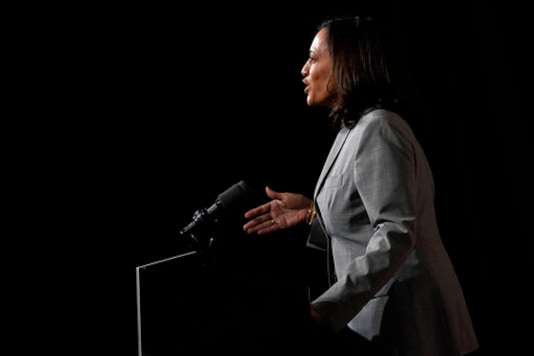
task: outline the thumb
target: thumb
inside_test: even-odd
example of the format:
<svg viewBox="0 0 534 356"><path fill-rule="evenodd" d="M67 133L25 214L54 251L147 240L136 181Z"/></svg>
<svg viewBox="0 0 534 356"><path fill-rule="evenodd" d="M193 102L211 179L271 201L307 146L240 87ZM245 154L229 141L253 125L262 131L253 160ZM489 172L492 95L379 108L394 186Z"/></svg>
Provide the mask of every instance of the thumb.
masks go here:
<svg viewBox="0 0 534 356"><path fill-rule="evenodd" d="M265 191L268 197L272 199L277 199L279 195L280 194L276 191L272 189L268 186L266 186Z"/></svg>

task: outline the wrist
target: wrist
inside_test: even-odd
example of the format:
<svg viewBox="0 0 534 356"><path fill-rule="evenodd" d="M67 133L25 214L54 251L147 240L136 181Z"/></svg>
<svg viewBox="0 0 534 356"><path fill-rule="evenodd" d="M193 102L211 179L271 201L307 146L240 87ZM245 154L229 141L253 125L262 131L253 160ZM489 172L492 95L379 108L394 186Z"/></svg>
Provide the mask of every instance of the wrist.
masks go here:
<svg viewBox="0 0 534 356"><path fill-rule="evenodd" d="M308 209L306 217L306 222L308 225L312 225L316 217L316 212L315 201L312 201L312 202L309 208Z"/></svg>
<svg viewBox="0 0 534 356"><path fill-rule="evenodd" d="M316 322L320 322L321 321L321 317L319 313L315 307L311 304L310 305L310 312L311 320Z"/></svg>

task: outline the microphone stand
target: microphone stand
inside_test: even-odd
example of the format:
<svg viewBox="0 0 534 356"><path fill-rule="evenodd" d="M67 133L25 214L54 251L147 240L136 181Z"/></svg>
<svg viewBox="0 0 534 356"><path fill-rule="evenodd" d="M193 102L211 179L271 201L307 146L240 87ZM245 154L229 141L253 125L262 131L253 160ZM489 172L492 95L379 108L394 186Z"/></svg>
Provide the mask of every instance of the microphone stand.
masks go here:
<svg viewBox="0 0 534 356"><path fill-rule="evenodd" d="M220 230L222 227L218 219L211 221L209 219L205 219L206 215L206 209L200 209L195 212L194 217L194 222L203 222L197 225L194 229L187 229L185 228L180 231L180 235L186 239L188 247L197 252L200 257L202 266L207 267L214 264L215 256L215 248L216 242L220 237Z"/></svg>

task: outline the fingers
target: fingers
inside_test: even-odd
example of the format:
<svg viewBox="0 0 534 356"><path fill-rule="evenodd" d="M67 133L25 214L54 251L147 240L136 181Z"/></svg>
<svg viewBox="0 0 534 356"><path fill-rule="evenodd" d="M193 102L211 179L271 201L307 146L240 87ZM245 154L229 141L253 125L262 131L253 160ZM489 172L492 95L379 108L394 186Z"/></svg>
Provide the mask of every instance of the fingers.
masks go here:
<svg viewBox="0 0 534 356"><path fill-rule="evenodd" d="M276 222L275 220L271 219L262 223L262 227L257 231L257 234L260 235L270 233L280 229L280 227Z"/></svg>
<svg viewBox="0 0 534 356"><path fill-rule="evenodd" d="M243 227L244 231L255 232L262 228L268 227L268 226L273 224L274 220L272 220L270 214L263 214L247 222Z"/></svg>
<svg viewBox="0 0 534 356"><path fill-rule="evenodd" d="M249 210L245 213L244 217L247 219L253 218L260 215L265 214L270 212L270 203L266 203L260 206Z"/></svg>
<svg viewBox="0 0 534 356"><path fill-rule="evenodd" d="M249 210L245 212L244 217L250 221L243 225L243 230L250 234L256 233L259 234L263 234L275 231L280 229L282 227L277 226L276 222L272 219L271 212L271 201ZM266 194L272 199L276 199L278 193L267 186L266 188Z"/></svg>
<svg viewBox="0 0 534 356"><path fill-rule="evenodd" d="M256 215L251 211L251 215L256 217L249 221L243 225L243 230L250 234L255 233L261 234L274 231L280 228L272 217L270 213L270 209L265 213L261 214L256 216ZM252 210L263 210L260 207Z"/></svg>
<svg viewBox="0 0 534 356"><path fill-rule="evenodd" d="M251 221L247 223L243 226L243 230L250 234L256 233L259 235L268 233L281 229L274 219L270 219L270 216L264 215Z"/></svg>
<svg viewBox="0 0 534 356"><path fill-rule="evenodd" d="M262 209L261 207L258 207L254 208L245 212L244 216L247 220L248 219L252 218L262 213Z"/></svg>

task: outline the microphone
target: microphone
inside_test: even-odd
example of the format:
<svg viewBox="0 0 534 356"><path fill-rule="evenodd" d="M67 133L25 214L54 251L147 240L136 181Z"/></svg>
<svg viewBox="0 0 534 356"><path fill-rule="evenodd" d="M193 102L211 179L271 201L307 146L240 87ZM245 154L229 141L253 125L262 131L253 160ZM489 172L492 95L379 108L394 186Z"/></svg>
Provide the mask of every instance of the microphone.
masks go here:
<svg viewBox="0 0 534 356"><path fill-rule="evenodd" d="M214 223L220 223L223 217L226 216L239 213L244 213L246 209L250 206L254 196L252 188L242 180L241 180L220 194L214 203L210 207L198 209L194 214L191 222L184 227L180 232L181 235L184 235L199 227Z"/></svg>

